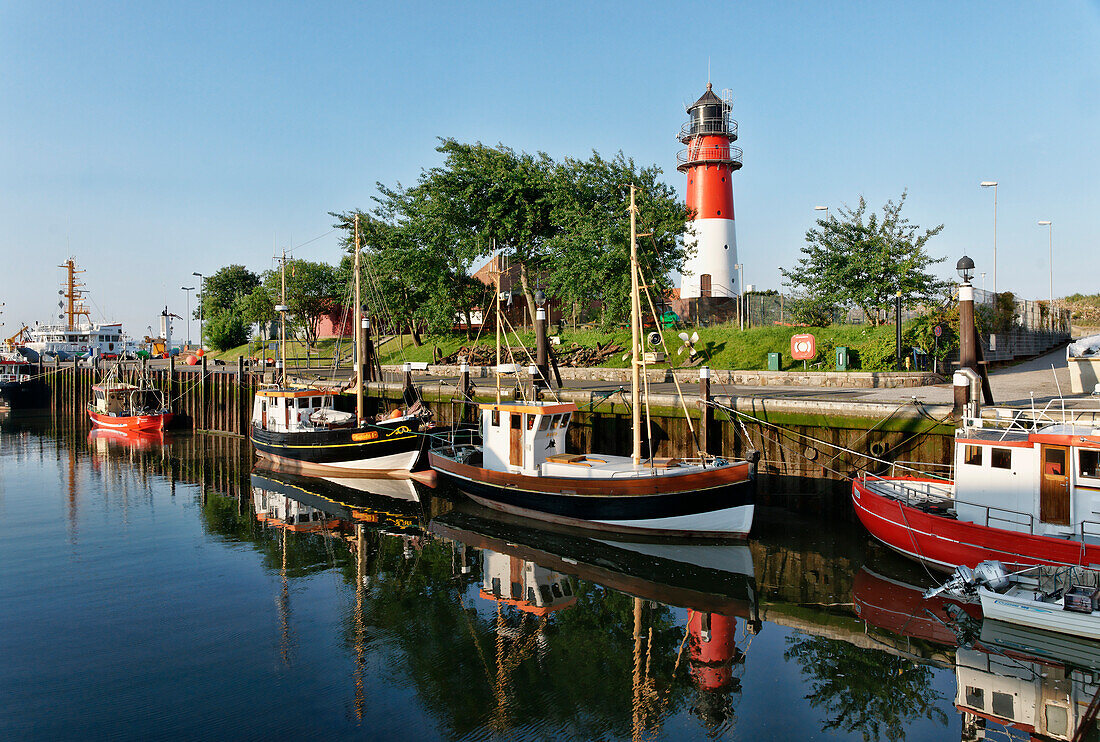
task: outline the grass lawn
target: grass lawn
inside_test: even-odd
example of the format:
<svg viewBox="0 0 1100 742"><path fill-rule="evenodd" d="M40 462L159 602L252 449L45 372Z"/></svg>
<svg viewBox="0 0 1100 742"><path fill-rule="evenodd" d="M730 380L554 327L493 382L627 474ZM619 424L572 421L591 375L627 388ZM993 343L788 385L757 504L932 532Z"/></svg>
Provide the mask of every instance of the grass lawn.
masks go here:
<svg viewBox="0 0 1100 742"><path fill-rule="evenodd" d="M743 331L731 324L686 330L700 335L696 348L712 368L743 370L766 370L768 353L781 353L781 370L800 370L804 364L790 359L790 339L793 335L809 332L816 337L818 357L807 365L812 370L835 370L835 347L846 346L854 351L856 369L879 370L885 367L883 358L893 358L894 326L841 325L819 328L777 326L749 328ZM474 343L475 333L468 338L462 331L444 334L422 336L423 344L415 347L410 336L395 337L379 347L383 365L407 362L434 362L437 357L445 358ZM625 348L629 348L630 332L626 327L608 332L595 329L567 330L561 334L561 345L554 349L565 352L575 344L587 347L613 342ZM337 342L332 339L319 341L312 354L315 364L330 363ZM517 360L527 361L519 349L522 344L533 349L535 344L533 331L508 336ZM675 366L684 357L675 355L682 344L675 330L664 330L663 335ZM233 363L239 355L249 355L249 346L241 346L213 356ZM287 356L304 358L306 354L304 344L288 341ZM601 365L607 367L628 367L621 353L616 353ZM494 348L495 334L484 332L477 342L478 347ZM350 341L345 340L340 343L341 357L349 359L351 351ZM259 359L261 352L253 343L251 356Z"/></svg>
<svg viewBox="0 0 1100 742"><path fill-rule="evenodd" d="M811 333L816 337L818 357L806 366L813 370L835 370L835 347L845 346L854 351L853 369L883 370L892 359L894 351L894 326L841 325L819 328L776 326L750 328L742 331L735 325L720 325L686 330L699 333L700 339L696 346L706 364L719 369L766 370L768 353L781 353L781 370L800 370L804 364L790 359L790 339L794 334ZM380 345L379 350L383 365L407 362L434 362L437 357L447 358L462 348L472 346L477 333L452 332L444 334L422 336L423 344L415 347L410 336L395 337ZM631 334L627 327L608 332L596 329L565 330L561 335L561 345L554 348L561 354L578 345L591 348L611 342L628 349ZM331 364L337 343L334 339L320 340L310 354L315 365ZM260 359L262 352L257 342L211 355L231 363L242 355ZM521 332L508 337L517 361L527 362L520 348L525 345L533 351L535 340L533 332ZM682 344L675 330L664 330L663 335L675 366L684 356L675 355ZM306 358L306 348L302 342L289 341L286 355L291 358ZM607 367L628 367L621 353L615 353L601 365ZM495 344L494 333L483 333L476 344L491 349ZM351 342L344 340L338 344L343 363L350 360ZM505 350L504 363L509 361Z"/></svg>

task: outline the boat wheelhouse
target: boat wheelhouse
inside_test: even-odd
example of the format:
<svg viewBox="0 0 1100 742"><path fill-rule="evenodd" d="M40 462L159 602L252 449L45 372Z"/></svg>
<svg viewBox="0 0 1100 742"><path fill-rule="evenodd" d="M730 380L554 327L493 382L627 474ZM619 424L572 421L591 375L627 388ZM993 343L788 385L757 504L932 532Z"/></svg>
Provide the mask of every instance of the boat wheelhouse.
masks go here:
<svg viewBox="0 0 1100 742"><path fill-rule="evenodd" d="M420 434L423 419L413 410L397 411L381 420L357 423L355 414L335 409L336 392L316 389L269 388L257 391L254 398L250 437L258 455L287 470L315 474L378 474L410 472L419 461L424 442Z"/></svg>
<svg viewBox="0 0 1100 742"><path fill-rule="evenodd" d="M471 435L464 440L460 430L444 444L429 451L430 465L479 504L506 513L592 530L658 535L698 536L715 538L747 536L753 516L752 476L748 462L730 462L720 458L702 459L652 458L638 462L627 456L566 453L566 434L577 405L570 403L509 402L480 405L480 443Z"/></svg>
<svg viewBox="0 0 1100 742"><path fill-rule="evenodd" d="M105 381L92 387L93 399L88 406L89 417L95 426L108 429L142 431L163 431L173 417L160 391L150 386L119 382L112 372Z"/></svg>
<svg viewBox="0 0 1100 742"><path fill-rule="evenodd" d="M1044 563L1100 567L1100 429L1091 424L1056 418L1047 411L990 409L984 417L967 418L956 432L953 480L910 476L896 477L862 476L853 483L853 504L862 523L876 538L898 551L937 567L973 566L985 560L999 560L1016 568Z"/></svg>

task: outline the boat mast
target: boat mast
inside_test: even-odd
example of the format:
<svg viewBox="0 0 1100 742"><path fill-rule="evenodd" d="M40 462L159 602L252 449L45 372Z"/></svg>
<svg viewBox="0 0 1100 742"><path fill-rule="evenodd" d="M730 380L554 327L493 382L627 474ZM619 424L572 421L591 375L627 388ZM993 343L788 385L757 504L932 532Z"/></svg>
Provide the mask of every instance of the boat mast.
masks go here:
<svg viewBox="0 0 1100 742"><path fill-rule="evenodd" d="M280 306L282 311L280 313L280 348L281 376L280 383L286 387L287 372L286 351L286 314L287 310L286 299L286 286L285 273L286 253L285 246L282 251L281 264L281 291Z"/></svg>
<svg viewBox="0 0 1100 742"><path fill-rule="evenodd" d="M355 387L357 424L361 424L365 416L362 377L366 368L365 345L362 329L362 313L360 275L359 215L355 214L354 253L354 327L356 366L354 374L356 381Z"/></svg>
<svg viewBox="0 0 1100 742"><path fill-rule="evenodd" d="M631 399L633 438L632 461L637 466L641 461L641 420L640 373L642 362L640 351L641 318L638 269L637 263L636 228L637 207L635 201L636 186L630 183L630 258L631 280Z"/></svg>
<svg viewBox="0 0 1100 742"><path fill-rule="evenodd" d="M501 283L500 279L502 270L502 257L498 254L495 259L496 263L495 280L495 288L496 292L495 305L496 311L495 322L496 338L495 359L496 367L494 376L496 380L496 402L498 406L501 402L500 369L501 355L500 356L501 344ZM495 240L492 245L495 249Z"/></svg>

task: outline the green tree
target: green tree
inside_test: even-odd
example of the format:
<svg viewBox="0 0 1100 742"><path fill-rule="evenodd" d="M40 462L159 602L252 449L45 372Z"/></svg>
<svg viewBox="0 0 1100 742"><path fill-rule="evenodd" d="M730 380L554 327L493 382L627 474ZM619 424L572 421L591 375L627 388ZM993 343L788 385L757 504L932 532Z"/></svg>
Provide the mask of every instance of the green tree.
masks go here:
<svg viewBox="0 0 1100 742"><path fill-rule="evenodd" d="M194 317L198 318L201 306L203 318L209 320L219 313L233 307L260 285L260 277L240 264L231 264L204 278L201 285L202 295Z"/></svg>
<svg viewBox="0 0 1100 742"><path fill-rule="evenodd" d="M553 295L562 300L584 304L593 299L602 299L608 319L619 321L628 317L630 309L629 183L637 186L638 232L650 235L639 239L638 254L644 277L656 300L671 289L670 272L682 270L688 251L681 240L689 213L672 188L658 179L662 171L658 166L640 167L621 153L607 160L594 151L587 160L567 159L554 169L550 220L554 230L546 242L548 278ZM642 299L643 313L648 313L647 301Z"/></svg>
<svg viewBox="0 0 1100 742"><path fill-rule="evenodd" d="M793 269L781 269L786 286L793 288L803 298L827 306L860 307L874 325L880 324L893 305L897 292L901 293L904 304L909 306L931 300L949 284L931 274L930 269L945 259L931 257L924 248L928 240L942 231L942 224L923 232L900 214L908 194L904 191L899 200L886 202L882 215L868 213L865 199L861 196L855 209L840 207L837 215L817 221L817 227L807 231L801 258Z"/></svg>
<svg viewBox="0 0 1100 742"><path fill-rule="evenodd" d="M249 338L249 327L242 319L240 314L232 310L221 310L216 314L207 318L204 324L204 340L217 350L222 351L239 346L247 342Z"/></svg>
<svg viewBox="0 0 1100 742"><path fill-rule="evenodd" d="M866 742L883 739L894 741L903 740L908 726L917 719L927 719L947 726L947 716L937 704L946 699L932 685L933 675L931 668L877 650L861 648L842 641L814 636L796 635L788 638L785 660L797 659L811 692L806 696L813 708L825 710L827 717L822 727L823 731L837 729L849 733L858 732Z"/></svg>
<svg viewBox="0 0 1100 742"><path fill-rule="evenodd" d="M291 329L300 334L306 344L311 346L316 343L319 320L331 311L334 303L343 301L346 293L345 282L341 281L336 268L326 263L297 259L287 259L285 269L286 291L286 304L293 319ZM281 296L281 270L274 269L264 273L263 283L268 295L274 297Z"/></svg>
<svg viewBox="0 0 1100 742"><path fill-rule="evenodd" d="M243 321L248 324L263 323L271 321L277 318L272 297L266 288L262 285L257 285L243 300L239 300L238 305Z"/></svg>

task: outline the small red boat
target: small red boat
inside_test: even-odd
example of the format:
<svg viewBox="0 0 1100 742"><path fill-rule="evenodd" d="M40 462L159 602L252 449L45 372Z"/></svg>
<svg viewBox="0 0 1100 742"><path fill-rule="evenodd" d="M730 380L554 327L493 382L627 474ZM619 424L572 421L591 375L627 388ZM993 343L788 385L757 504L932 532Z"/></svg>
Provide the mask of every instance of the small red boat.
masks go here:
<svg viewBox="0 0 1100 742"><path fill-rule="evenodd" d="M94 426L107 429L135 431L163 431L174 415L169 410L160 391L154 388L109 380L93 386L93 401L88 407L88 414Z"/></svg>
<svg viewBox="0 0 1100 742"><path fill-rule="evenodd" d="M871 534L892 549L937 568L950 569L960 565L973 566L984 560L998 560L1014 568L1043 564L1100 567L1100 429L1081 422L1053 420L1044 413L989 410L985 417L967 419L956 433L953 480L931 478L862 476L853 483L852 502L861 521Z"/></svg>

